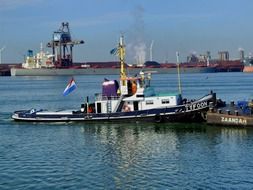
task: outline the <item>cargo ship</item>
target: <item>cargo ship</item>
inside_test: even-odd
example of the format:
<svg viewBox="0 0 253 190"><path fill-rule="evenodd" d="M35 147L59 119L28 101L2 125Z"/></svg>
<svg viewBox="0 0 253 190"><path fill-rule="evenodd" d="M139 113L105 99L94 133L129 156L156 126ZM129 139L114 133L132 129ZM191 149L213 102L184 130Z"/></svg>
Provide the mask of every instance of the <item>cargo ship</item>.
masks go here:
<svg viewBox="0 0 253 190"><path fill-rule="evenodd" d="M70 69L72 68L64 69L35 69L31 70L19 68L11 68L11 76L48 76L75 75L116 75L119 71L119 69L109 68L104 68L96 69L98 68L80 69ZM131 69L133 68L127 70L127 73L131 75L137 74L141 71L151 71L155 73L153 74L175 74L177 70L176 68L165 69L163 68L149 69L151 68L136 68ZM208 73L215 72L215 68L188 68L182 70L181 73Z"/></svg>
<svg viewBox="0 0 253 190"><path fill-rule="evenodd" d="M47 45L47 47L52 48L52 54L45 53L42 46L40 52L34 55L32 50L28 50L26 58L23 64L15 66L10 69L11 76L46 76L69 75L117 75L120 71L120 62L99 62L73 63L73 49L74 45L84 44L84 40L72 40L68 23L63 22L61 26L58 30L53 33L53 38ZM177 64L172 64L166 63L162 64L152 61L148 61L141 66L131 65L126 65L127 74L134 75L142 71L151 71L160 74L177 73ZM181 73L208 73L217 71L215 67L209 67L204 64L199 65L195 64L183 64L179 67L181 68Z"/></svg>
<svg viewBox="0 0 253 190"><path fill-rule="evenodd" d="M244 60L244 65L243 72L248 72L249 73L253 72L253 58L249 57L245 59Z"/></svg>
<svg viewBox="0 0 253 190"><path fill-rule="evenodd" d="M244 67L243 63L240 59L237 59L233 60L214 60L212 61L212 65L216 67L216 72L242 72Z"/></svg>
<svg viewBox="0 0 253 190"><path fill-rule="evenodd" d="M249 66L244 66L243 71L244 72L249 73L253 72L253 66L251 66L247 65Z"/></svg>
<svg viewBox="0 0 253 190"><path fill-rule="evenodd" d="M83 64L76 64L75 66L64 68L51 67L29 68L22 66L11 67L11 76L45 76L74 75L117 75L120 70L118 62L92 62L90 63L88 62ZM173 74L177 73L177 68L176 64L159 64L160 66L152 67L154 66L145 66L145 63L143 67L134 66L130 66L126 65L126 72L131 75L135 75L141 71L145 72L148 71L152 72L155 74ZM216 67L197 66L187 65L183 65L180 67L181 73L211 73L216 72Z"/></svg>
<svg viewBox="0 0 253 190"><path fill-rule="evenodd" d="M11 76L46 76L69 75L115 75L119 73L120 69L120 62L96 62L74 63L73 60L73 49L74 45L84 44L84 40L72 40L68 23L63 22L60 28L53 33L53 38L47 45L47 47L52 48L52 53L45 53L42 44L40 52L34 55L32 50L28 50L26 58L23 64L12 67L10 71ZM191 55L189 61L187 58L187 62L180 63L180 67L181 73L210 73L217 72L238 71L242 71L243 66L239 60L211 60L210 52L207 52L207 54L201 58ZM129 75L134 75L142 71L151 71L155 74L168 74L177 73L177 63L158 63L154 61L148 61L142 64L130 65L126 64L126 70Z"/></svg>

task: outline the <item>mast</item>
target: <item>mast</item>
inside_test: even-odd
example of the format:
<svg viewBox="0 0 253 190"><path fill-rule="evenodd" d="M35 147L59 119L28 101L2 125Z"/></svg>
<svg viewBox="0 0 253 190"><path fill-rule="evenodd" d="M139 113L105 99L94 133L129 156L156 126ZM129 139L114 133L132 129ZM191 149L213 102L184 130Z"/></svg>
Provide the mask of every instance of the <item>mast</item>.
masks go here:
<svg viewBox="0 0 253 190"><path fill-rule="evenodd" d="M120 62L120 91L121 95L127 95L128 93L127 80L125 64L125 52L124 37L122 36L121 35L118 47L118 54Z"/></svg>
<svg viewBox="0 0 253 190"><path fill-rule="evenodd" d="M120 67L121 68L120 71L120 80L123 80L123 82L126 78L125 59L125 47L123 43L123 36L121 36L120 39L118 48L119 50Z"/></svg>
<svg viewBox="0 0 253 190"><path fill-rule="evenodd" d="M178 86L179 94L182 94L181 85L180 70L179 56L179 52L176 52L177 60L177 67L178 81Z"/></svg>

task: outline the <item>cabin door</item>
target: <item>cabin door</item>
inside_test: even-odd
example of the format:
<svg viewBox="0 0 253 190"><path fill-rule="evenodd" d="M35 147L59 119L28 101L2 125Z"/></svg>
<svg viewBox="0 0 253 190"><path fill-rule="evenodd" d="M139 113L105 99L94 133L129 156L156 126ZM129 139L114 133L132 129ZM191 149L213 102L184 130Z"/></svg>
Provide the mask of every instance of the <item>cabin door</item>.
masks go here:
<svg viewBox="0 0 253 190"><path fill-rule="evenodd" d="M101 113L101 103L97 103L97 113Z"/></svg>
<svg viewBox="0 0 253 190"><path fill-rule="evenodd" d="M138 101L134 101L133 103L134 109L134 111L138 111L139 109L138 108L138 104L139 102Z"/></svg>

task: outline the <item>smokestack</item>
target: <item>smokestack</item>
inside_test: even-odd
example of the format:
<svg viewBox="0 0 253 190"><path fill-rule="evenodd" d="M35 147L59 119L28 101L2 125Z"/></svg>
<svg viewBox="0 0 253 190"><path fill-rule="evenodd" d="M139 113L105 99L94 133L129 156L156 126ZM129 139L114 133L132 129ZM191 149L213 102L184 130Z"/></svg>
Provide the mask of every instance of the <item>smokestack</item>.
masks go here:
<svg viewBox="0 0 253 190"><path fill-rule="evenodd" d="M245 58L244 49L243 48L239 48L238 50L239 52L240 59L242 62Z"/></svg>

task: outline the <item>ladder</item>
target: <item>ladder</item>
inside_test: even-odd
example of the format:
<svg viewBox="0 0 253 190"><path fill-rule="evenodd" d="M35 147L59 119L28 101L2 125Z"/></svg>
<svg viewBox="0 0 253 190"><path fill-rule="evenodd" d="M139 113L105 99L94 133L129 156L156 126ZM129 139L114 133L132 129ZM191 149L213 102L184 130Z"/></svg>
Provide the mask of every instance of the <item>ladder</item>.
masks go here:
<svg viewBox="0 0 253 190"><path fill-rule="evenodd" d="M120 98L119 98L117 103L113 111L114 112L118 112L122 109L123 105L122 99L123 101L124 96L122 96L124 95L120 96Z"/></svg>
<svg viewBox="0 0 253 190"><path fill-rule="evenodd" d="M107 113L111 113L112 112L112 108L111 105L112 107L111 102L112 101L108 101L107 104Z"/></svg>

